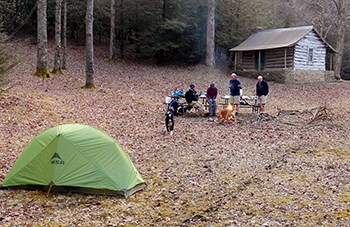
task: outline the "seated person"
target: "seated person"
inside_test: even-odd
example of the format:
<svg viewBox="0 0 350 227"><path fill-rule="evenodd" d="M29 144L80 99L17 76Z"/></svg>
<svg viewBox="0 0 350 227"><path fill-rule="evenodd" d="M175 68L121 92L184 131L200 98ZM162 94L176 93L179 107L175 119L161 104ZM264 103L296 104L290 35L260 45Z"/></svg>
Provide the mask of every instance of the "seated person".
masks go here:
<svg viewBox="0 0 350 227"><path fill-rule="evenodd" d="M187 102L189 106L193 107L198 110L199 114L203 115L204 113L204 105L199 102L198 101L199 98L197 93L195 89L195 86L192 82L190 85L190 89L185 93L185 97L186 101Z"/></svg>

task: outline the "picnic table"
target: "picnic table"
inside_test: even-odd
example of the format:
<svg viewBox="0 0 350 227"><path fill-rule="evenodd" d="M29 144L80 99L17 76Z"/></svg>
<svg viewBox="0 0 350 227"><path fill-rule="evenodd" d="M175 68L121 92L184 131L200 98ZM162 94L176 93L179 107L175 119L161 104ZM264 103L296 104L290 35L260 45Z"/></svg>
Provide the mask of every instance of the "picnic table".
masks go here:
<svg viewBox="0 0 350 227"><path fill-rule="evenodd" d="M172 100L176 100L179 106L179 112L184 113L189 106L184 98L185 98L185 94L181 91L180 93L175 92L171 95L166 96L165 105L166 103L167 108ZM259 111L258 98L257 96L247 96L241 95L240 98L240 108L251 108L251 109L253 113L257 113ZM229 105L230 95L222 95L217 100L217 106L222 106L220 107L225 108ZM205 109L209 108L208 100L205 93L201 92L200 91L199 100L197 100L203 104Z"/></svg>
<svg viewBox="0 0 350 227"><path fill-rule="evenodd" d="M259 106L257 102L258 101L258 97L256 96L240 96L240 108L251 108L253 113L257 113L259 109ZM229 104L230 96L231 95L224 95L220 97L224 100L224 102L220 104L224 106L224 108Z"/></svg>
<svg viewBox="0 0 350 227"><path fill-rule="evenodd" d="M257 102L258 98L257 96L241 96L240 99L240 108L251 108L251 109L253 113L257 113L259 109L259 106ZM185 98L184 94L180 94L182 95L176 95L166 96L165 104L167 105L167 109L172 100L176 100L179 105L179 109L181 113L184 113L188 105L186 101L183 99ZM225 108L229 105L230 95L222 95L218 101L217 99L217 105L223 107L221 108ZM199 102L201 102L204 106L207 110L209 106L206 94L201 93L198 97L199 97Z"/></svg>

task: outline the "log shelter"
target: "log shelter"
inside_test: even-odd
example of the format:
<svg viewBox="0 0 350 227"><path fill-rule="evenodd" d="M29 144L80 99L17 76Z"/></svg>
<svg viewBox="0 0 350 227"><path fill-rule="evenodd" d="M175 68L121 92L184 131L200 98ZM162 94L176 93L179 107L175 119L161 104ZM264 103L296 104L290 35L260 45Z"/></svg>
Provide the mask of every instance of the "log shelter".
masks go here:
<svg viewBox="0 0 350 227"><path fill-rule="evenodd" d="M297 27L274 29L259 29L236 47L229 49L230 53L234 53L233 63L235 72L236 70L243 71L247 70L252 71L277 70L283 69L300 70L313 70L320 71L333 70L332 57L331 55L336 52L334 48L329 45L318 33L313 26L303 26L301 27Z"/></svg>

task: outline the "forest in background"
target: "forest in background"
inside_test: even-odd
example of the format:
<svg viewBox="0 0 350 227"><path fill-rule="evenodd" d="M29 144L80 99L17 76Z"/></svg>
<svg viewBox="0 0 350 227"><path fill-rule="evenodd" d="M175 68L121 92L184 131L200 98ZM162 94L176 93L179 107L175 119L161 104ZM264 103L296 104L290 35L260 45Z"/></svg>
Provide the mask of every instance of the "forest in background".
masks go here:
<svg viewBox="0 0 350 227"><path fill-rule="evenodd" d="M142 61L152 61L159 64L179 64L188 63L193 64L204 63L205 55L207 20L207 1L201 0L159 0L155 1L137 0L115 0L115 7L115 29L116 35L115 46L118 59L124 59ZM309 25L313 25L324 39L335 48L337 44L337 27L339 16L338 0L331 1L327 0L313 1L291 0L223 0L216 1L215 22L215 51L216 63L228 64L229 56L228 49L237 45L250 35L255 27L276 28ZM2 33L11 38L15 38L19 36L32 36L36 40L37 17L35 4L36 0L10 0L0 2L0 24ZM85 45L85 24L86 0L66 0L67 6L67 27L68 43L72 45ZM108 46L109 42L111 22L110 23L111 0L94 0L94 39L96 44ZM47 0L47 22L49 39L54 39L55 27L55 0ZM345 37L343 48L344 52L342 62L341 75L343 79L350 79L350 58L349 43ZM345 1L345 8L347 16L350 3ZM346 37L349 37L349 29L346 29Z"/></svg>

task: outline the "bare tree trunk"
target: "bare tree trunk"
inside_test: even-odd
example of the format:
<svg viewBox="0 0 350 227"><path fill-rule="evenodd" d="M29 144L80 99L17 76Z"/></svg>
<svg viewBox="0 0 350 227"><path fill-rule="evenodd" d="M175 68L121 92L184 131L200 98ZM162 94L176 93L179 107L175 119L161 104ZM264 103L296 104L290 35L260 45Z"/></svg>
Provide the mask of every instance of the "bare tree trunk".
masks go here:
<svg viewBox="0 0 350 227"><path fill-rule="evenodd" d="M208 0L208 14L207 23L206 50L206 65L210 67L215 68L215 0Z"/></svg>
<svg viewBox="0 0 350 227"><path fill-rule="evenodd" d="M120 42L119 48L120 54L121 59L124 59L124 16L123 18L124 12L124 4L123 0L120 0L120 28L119 32Z"/></svg>
<svg viewBox="0 0 350 227"><path fill-rule="evenodd" d="M338 14L337 15L337 20L336 24L337 28L337 34L336 49L337 53L335 53L334 58L334 70L335 78L338 80L342 79L340 74L341 70L344 48L345 33L347 17L346 12L346 7L345 0L333 0L336 6Z"/></svg>
<svg viewBox="0 0 350 227"><path fill-rule="evenodd" d="M47 27L47 4L46 0L38 0L37 3L37 27L38 25L37 32L37 67L36 72L33 74L42 78L51 78L52 76L49 70L48 69L48 48Z"/></svg>
<svg viewBox="0 0 350 227"><path fill-rule="evenodd" d="M61 25L62 5L62 0L56 0L55 13L55 47L54 64L54 68L52 72L52 73L57 74L62 74L61 67L61 31L62 33Z"/></svg>
<svg viewBox="0 0 350 227"><path fill-rule="evenodd" d="M62 53L63 51L62 58L62 69L66 69L67 63L66 64L67 52L67 0L63 0L63 29L62 33L63 43Z"/></svg>
<svg viewBox="0 0 350 227"><path fill-rule="evenodd" d="M111 7L110 18L111 22L110 33L110 58L111 60L115 60L116 56L116 50L115 46L116 44L115 39L116 41L115 29L116 25L115 23L116 17L116 13L115 9L116 5L116 0L111 0Z"/></svg>
<svg viewBox="0 0 350 227"><path fill-rule="evenodd" d="M167 0L163 0L162 11L162 18L164 22L167 18Z"/></svg>
<svg viewBox="0 0 350 227"><path fill-rule="evenodd" d="M94 61L93 63L94 57L93 36L93 14L94 0L86 0L86 51L86 83L84 87L87 88L95 88L94 79Z"/></svg>

